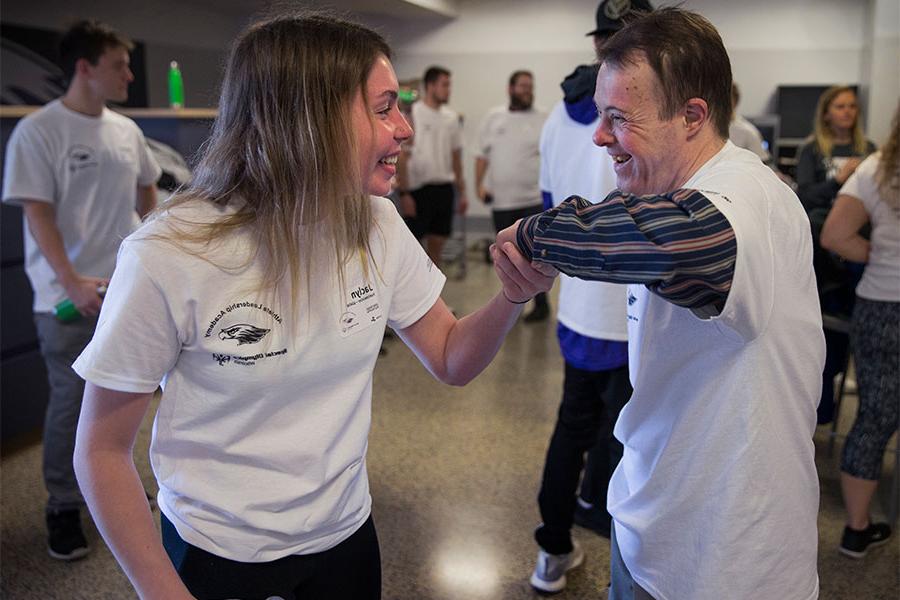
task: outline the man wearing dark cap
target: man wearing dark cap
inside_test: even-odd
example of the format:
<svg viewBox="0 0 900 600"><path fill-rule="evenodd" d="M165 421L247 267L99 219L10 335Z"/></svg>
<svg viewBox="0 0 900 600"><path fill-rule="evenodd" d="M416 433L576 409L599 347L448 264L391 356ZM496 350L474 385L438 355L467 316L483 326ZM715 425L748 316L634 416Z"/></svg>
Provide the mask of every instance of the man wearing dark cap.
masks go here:
<svg viewBox="0 0 900 600"><path fill-rule="evenodd" d="M540 549L530 583L535 589L547 593L560 592L566 585L566 571L580 565L584 553L569 533L573 522L609 538L611 518L605 507L609 479L622 454L622 445L611 435L614 423L632 391L628 376L628 356L625 285L583 280L561 275L557 333L565 364L564 384L558 419L548 448L538 500L542 523L534 533ZM540 146L541 161L540 184L546 209L573 195L601 200L616 187L612 162L607 153L593 144L592 135L599 118L593 99L598 65L581 65L561 83L565 98L553 108L543 128ZM590 32L597 48L623 24L633 6L651 11L649 3L607 0L597 8L597 28ZM580 491L576 494L583 469Z"/></svg>
<svg viewBox="0 0 900 600"><path fill-rule="evenodd" d="M646 0L604 0L598 7L596 14L596 28L585 35L594 37L595 48L597 52L607 38L620 29L624 22L628 20L629 14L633 15L639 13L653 11L653 6Z"/></svg>

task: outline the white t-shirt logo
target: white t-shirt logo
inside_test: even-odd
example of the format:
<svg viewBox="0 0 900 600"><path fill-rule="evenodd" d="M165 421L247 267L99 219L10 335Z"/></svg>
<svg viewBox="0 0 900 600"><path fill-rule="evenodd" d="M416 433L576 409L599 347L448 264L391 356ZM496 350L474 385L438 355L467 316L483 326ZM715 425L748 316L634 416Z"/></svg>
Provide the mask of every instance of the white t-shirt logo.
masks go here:
<svg viewBox="0 0 900 600"><path fill-rule="evenodd" d="M343 311L339 319L340 331L341 338L345 338L366 329L383 318L382 308L375 288L371 283L363 282L348 288Z"/></svg>
<svg viewBox="0 0 900 600"><path fill-rule="evenodd" d="M67 153L68 165L69 172L73 172L90 167L96 167L98 164L96 159L94 150L86 145L77 144L70 147Z"/></svg>

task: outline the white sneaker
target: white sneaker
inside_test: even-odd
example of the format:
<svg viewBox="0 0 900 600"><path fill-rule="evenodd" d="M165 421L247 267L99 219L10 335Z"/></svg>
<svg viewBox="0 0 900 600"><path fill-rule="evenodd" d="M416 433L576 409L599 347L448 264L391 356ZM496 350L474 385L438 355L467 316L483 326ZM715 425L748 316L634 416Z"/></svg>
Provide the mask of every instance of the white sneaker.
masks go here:
<svg viewBox="0 0 900 600"><path fill-rule="evenodd" d="M570 553L557 555L550 554L542 550L539 551L536 567L530 578L530 584L537 590L548 593L555 593L563 590L566 585L566 572L581 565L584 558L584 553L577 541L573 541L573 549Z"/></svg>

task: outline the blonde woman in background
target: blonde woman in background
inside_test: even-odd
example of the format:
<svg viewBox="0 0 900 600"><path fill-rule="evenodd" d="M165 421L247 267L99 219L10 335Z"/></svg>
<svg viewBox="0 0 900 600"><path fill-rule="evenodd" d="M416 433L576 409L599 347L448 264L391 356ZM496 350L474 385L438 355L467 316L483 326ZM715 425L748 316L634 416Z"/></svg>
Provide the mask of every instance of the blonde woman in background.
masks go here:
<svg viewBox="0 0 900 600"><path fill-rule="evenodd" d="M833 86L822 94L817 104L813 125L813 132L805 143L798 151L797 177L798 195L807 212L817 208L830 208L840 187L855 170L863 159L875 150L875 145L864 136L856 94L853 88L848 86Z"/></svg>
<svg viewBox="0 0 900 600"><path fill-rule="evenodd" d="M892 532L887 523L873 523L870 518L870 505L876 489L888 440L897 429L900 416L900 272L900 104L893 118L891 134L883 149L863 161L841 189L836 202L824 225L821 236L821 245L849 261L867 264L856 290L856 301L852 318L851 343L854 352L859 396L858 415L844 445L841 464L841 483L847 515L847 522L839 549L844 555L862 558L870 547L886 542ZM864 238L858 231L871 223L871 239Z"/></svg>
<svg viewBox="0 0 900 600"><path fill-rule="evenodd" d="M445 278L424 253L388 199L401 144L413 133L397 107L398 85L385 40L364 27L321 15L280 16L254 25L238 36L229 58L213 133L192 185L123 243L95 336L73 368L88 381L77 435L76 472L96 524L141 598L173 600L193 598L377 599L381 590L380 558L366 471L366 450L371 418L372 374L386 323L391 326L438 380L462 386L490 362L527 301L552 285L552 279L533 270L514 249L493 251L503 289L482 309L457 321L440 298ZM158 536L132 457L132 447L143 416L158 385L164 387L154 425L151 458L159 489L163 541Z"/></svg>
<svg viewBox="0 0 900 600"><path fill-rule="evenodd" d="M853 290L861 272L861 266L849 264L837 260L829 253L821 248L818 242L822 226L841 187L865 157L875 150L874 144L866 139L863 133L855 91L850 86L833 86L822 94L817 104L813 126L813 133L799 150L796 178L798 195L810 219L814 241L814 266L822 311L849 320L855 298ZM819 424L832 421L834 406L834 377L845 368L850 338L843 332L825 329L827 354L823 377L822 393L817 413Z"/></svg>

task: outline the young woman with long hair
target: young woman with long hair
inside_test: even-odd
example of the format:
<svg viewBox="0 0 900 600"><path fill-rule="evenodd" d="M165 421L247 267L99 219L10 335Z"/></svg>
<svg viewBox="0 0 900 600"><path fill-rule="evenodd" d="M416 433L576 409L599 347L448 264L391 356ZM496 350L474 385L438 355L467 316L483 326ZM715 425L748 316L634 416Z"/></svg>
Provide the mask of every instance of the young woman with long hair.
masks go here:
<svg viewBox="0 0 900 600"><path fill-rule="evenodd" d="M821 237L822 246L847 260L867 265L858 286L851 324L851 346L854 352L859 398L859 407L856 419L846 439L841 462L841 483L847 515L847 522L839 549L844 554L857 558L864 556L869 547L885 542L892 533L887 523L873 523L870 518L870 507L880 475L884 451L900 420L900 103L894 115L890 137L882 149L863 161L841 189L835 204L824 225ZM871 234L868 240L858 232L867 224L871 224Z"/></svg>
<svg viewBox="0 0 900 600"><path fill-rule="evenodd" d="M854 171L862 160L875 150L875 145L864 136L856 94L853 87L838 85L829 88L819 97L813 122L813 132L798 152L797 178L798 195L808 212L816 208L830 208L840 187Z"/></svg>
<svg viewBox="0 0 900 600"><path fill-rule="evenodd" d="M365 460L371 408L372 373L386 323L392 327L438 380L461 386L479 373L491 360L528 299L551 286L553 278L536 271L511 247L493 249L502 291L479 311L457 320L439 297L444 280L387 199L402 142L413 133L397 107L398 86L385 40L369 29L325 15L279 16L251 26L237 38L229 56L215 126L193 182L123 244L94 339L73 367L88 381L79 425L75 461L80 485L99 529L141 598L283 598L364 599L380 597L380 556L371 510ZM158 537L131 454L139 425L159 384L164 388L154 424L151 458L158 485L163 537Z"/></svg>

